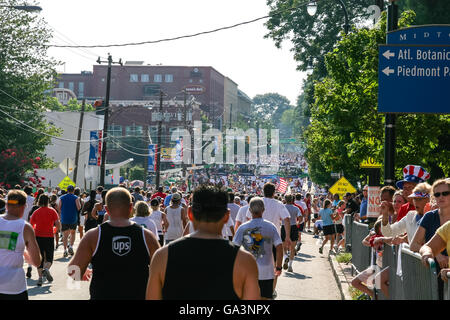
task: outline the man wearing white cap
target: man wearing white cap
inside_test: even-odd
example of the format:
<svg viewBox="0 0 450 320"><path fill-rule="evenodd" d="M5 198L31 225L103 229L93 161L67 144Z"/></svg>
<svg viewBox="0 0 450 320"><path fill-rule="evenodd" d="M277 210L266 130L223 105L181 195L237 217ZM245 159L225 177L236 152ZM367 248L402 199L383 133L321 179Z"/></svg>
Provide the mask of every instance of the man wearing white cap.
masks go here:
<svg viewBox="0 0 450 320"><path fill-rule="evenodd" d="M397 217L397 221L400 221L408 212L416 209L413 202L413 198L408 198L417 184L424 182L429 179L430 175L427 171L420 166L414 165L407 165L403 170L403 180L397 182L396 184L398 188L403 190L403 196L408 199L408 203L404 204L400 209Z"/></svg>

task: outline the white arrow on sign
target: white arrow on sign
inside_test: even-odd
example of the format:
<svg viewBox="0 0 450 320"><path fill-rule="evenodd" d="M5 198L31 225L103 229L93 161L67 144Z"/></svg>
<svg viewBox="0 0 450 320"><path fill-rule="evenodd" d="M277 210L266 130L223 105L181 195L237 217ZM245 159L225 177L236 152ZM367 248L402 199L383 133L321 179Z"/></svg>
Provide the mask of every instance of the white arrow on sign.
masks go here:
<svg viewBox="0 0 450 320"><path fill-rule="evenodd" d="M391 56L392 57L395 57L395 53L394 52L390 52L390 50L389 50L385 52L384 51L383 56L389 60Z"/></svg>
<svg viewBox="0 0 450 320"><path fill-rule="evenodd" d="M387 67L383 70L381 71L388 76L391 74L392 74L396 71L393 69L389 69L391 68Z"/></svg>

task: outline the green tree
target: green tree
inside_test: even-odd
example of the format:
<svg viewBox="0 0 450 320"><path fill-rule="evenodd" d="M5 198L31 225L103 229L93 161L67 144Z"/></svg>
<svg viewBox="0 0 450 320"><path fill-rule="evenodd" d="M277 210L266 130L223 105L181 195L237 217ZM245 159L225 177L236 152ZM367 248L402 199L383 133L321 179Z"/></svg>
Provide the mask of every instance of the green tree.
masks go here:
<svg viewBox="0 0 450 320"><path fill-rule="evenodd" d="M321 74L325 74L324 58L325 54L332 50L338 40L342 38L341 31L343 31L344 21L343 10L338 1L318 1L317 12L314 16L310 16L307 12L307 7L304 0L267 0L267 4L270 9L270 18L265 24L270 32L264 37L273 39L279 49L282 45L283 41L288 40L294 45L292 49L294 54L294 58L298 63L298 70L306 71L309 65L318 63ZM353 0L350 5L346 0L349 17L350 25L358 24L365 20L369 15L367 11L368 6L372 5L377 2L373 0Z"/></svg>
<svg viewBox="0 0 450 320"><path fill-rule="evenodd" d="M450 1L436 0L403 0L396 2L399 6L400 11L411 10L417 13L417 17L415 23L416 25L433 24L448 24L450 20Z"/></svg>
<svg viewBox="0 0 450 320"><path fill-rule="evenodd" d="M61 104L56 97L45 97L45 104L48 109L52 111L57 111L61 112L68 111L81 111L82 109L82 103L80 103L75 99L70 99L66 105ZM92 104L86 103L85 106L85 111L87 112L91 111L95 111L95 109Z"/></svg>
<svg viewBox="0 0 450 320"><path fill-rule="evenodd" d="M57 135L58 131L55 127L50 125L45 121L44 112L47 108L45 101L45 92L53 88L53 80L56 76L55 67L58 63L47 56L47 44L51 37L51 33L44 21L38 15L10 8L1 7L0 12L0 109L2 115L0 119L0 150L15 148L26 152L29 158L34 158L38 156L43 160L40 164L43 168L53 165L51 161L45 157L44 151L46 146L51 142L51 135ZM1 1L1 5L20 5L19 1L11 0Z"/></svg>
<svg viewBox="0 0 450 320"><path fill-rule="evenodd" d="M315 82L314 95L314 102L311 106L311 124L304 134L307 146L305 155L310 165L310 172L312 179L321 184L331 183L330 172L342 172L351 181L357 181L366 174L359 166L360 162L370 155L382 164L384 157L384 115L377 112L378 87L378 44L386 42L386 18L384 14L375 29L361 29L349 35L337 44L335 49L326 55L327 76L320 82ZM402 168L408 164L419 164L431 171L434 178L450 174L448 142L450 138L450 117L446 115L424 114L399 115L397 123L396 171L400 179ZM403 12L399 23L399 27L408 27L414 20L414 12Z"/></svg>

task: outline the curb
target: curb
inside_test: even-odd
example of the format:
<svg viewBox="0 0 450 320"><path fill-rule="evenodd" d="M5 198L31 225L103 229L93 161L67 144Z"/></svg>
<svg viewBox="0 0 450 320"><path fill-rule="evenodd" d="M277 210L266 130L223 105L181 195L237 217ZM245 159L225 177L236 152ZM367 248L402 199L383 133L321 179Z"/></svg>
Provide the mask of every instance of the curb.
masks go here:
<svg viewBox="0 0 450 320"><path fill-rule="evenodd" d="M346 277L342 268L338 262L337 263L336 256L334 255L329 255L328 258L329 261L335 277L338 287L340 291L342 300L352 300L352 298L349 292L349 289L350 285Z"/></svg>

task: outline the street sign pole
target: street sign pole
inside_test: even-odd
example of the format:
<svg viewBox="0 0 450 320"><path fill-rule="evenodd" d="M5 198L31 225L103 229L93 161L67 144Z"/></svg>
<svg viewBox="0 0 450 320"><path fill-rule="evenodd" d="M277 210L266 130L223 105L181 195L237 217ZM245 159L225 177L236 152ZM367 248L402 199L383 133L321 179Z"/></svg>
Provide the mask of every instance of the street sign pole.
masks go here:
<svg viewBox="0 0 450 320"><path fill-rule="evenodd" d="M385 145L384 166L385 164L384 173L384 181L385 185L395 185L395 159L396 137L395 124L396 126L396 114L392 113L386 113L385 118ZM398 27L398 7L395 2L391 2L388 6L387 15L387 31L395 31Z"/></svg>

